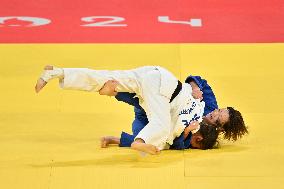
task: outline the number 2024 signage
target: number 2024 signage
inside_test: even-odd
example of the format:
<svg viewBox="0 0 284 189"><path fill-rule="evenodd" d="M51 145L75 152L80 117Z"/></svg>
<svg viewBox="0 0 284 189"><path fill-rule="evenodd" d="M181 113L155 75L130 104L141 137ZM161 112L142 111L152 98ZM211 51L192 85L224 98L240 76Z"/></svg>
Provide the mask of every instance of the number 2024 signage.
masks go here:
<svg viewBox="0 0 284 189"><path fill-rule="evenodd" d="M4 17L0 17L0 27L37 27L52 24L52 20L45 18L38 17L22 16L6 16ZM83 17L81 18L82 24L79 26L86 27L128 27L127 23L121 23L124 22L128 22L126 21L128 20L123 17L115 16L91 16L87 17ZM174 20L169 18L171 17L167 16L157 16L157 21L161 23L176 24L180 24L187 25L191 27L202 27L202 20L198 18L193 18L186 20Z"/></svg>

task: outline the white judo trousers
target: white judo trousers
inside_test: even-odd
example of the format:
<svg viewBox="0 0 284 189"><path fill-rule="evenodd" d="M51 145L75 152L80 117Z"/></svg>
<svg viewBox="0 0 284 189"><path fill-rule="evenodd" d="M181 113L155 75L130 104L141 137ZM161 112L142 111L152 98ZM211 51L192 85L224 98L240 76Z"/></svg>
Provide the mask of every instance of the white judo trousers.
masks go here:
<svg viewBox="0 0 284 189"><path fill-rule="evenodd" d="M113 71L103 70L95 70L84 68L63 68L64 74L64 79L60 80L60 85L62 89L80 90L92 92L98 92L108 80L115 80L119 82L119 84L116 88L116 92L123 92L136 93L136 95L139 99L140 104L146 112L149 122L139 133L136 138L144 139L145 143L157 146L160 150L168 148L175 137L180 135L185 127L183 124L177 124L179 113L184 107L185 102L189 103L189 100L193 100L192 96L188 99L192 91L190 85L183 84L182 94L179 94L170 104L170 99L176 88L178 83L177 78L171 73L164 68L152 66L148 66L130 70ZM203 114L204 105L201 109L195 108L198 112L198 114Z"/></svg>

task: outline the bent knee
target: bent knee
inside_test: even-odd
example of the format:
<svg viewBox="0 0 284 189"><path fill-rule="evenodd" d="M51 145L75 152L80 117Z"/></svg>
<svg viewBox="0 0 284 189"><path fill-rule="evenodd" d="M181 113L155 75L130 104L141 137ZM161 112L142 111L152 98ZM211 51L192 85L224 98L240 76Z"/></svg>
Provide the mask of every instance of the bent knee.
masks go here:
<svg viewBox="0 0 284 189"><path fill-rule="evenodd" d="M117 95L117 91L116 93L115 89L118 84L118 82L114 80L110 80L106 82L103 87L99 90L99 94L102 95L113 96Z"/></svg>

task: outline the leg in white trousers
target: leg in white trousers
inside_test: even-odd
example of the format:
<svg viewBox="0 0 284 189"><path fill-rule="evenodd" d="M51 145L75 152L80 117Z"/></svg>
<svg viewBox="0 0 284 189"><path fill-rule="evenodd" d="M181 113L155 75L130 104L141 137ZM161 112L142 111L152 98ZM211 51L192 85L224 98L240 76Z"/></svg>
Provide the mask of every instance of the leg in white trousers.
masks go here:
<svg viewBox="0 0 284 189"><path fill-rule="evenodd" d="M144 140L148 144L156 145L159 149L163 149L171 130L170 125L171 121L170 108L170 104L168 99L160 94L160 72L156 69L148 70L139 76L135 75L134 72L139 72L139 68L134 71L100 71L81 68L68 68L64 70L64 78L60 82L60 86L64 89L91 91L97 92L103 87L104 83L108 81L113 79L119 82L117 89L118 92L126 92L135 93L142 97L145 107L145 111L146 111L149 122L140 132L136 137Z"/></svg>
<svg viewBox="0 0 284 189"><path fill-rule="evenodd" d="M154 67L143 67L138 69L123 71L117 71L95 70L84 68L63 68L64 78L60 78L60 85L63 89L80 90L92 92L98 92L108 80L118 80L117 92L129 92L138 94L143 101L149 122L141 132L137 135L136 139L142 139L147 144L156 146L159 150L163 150L171 129L171 120L169 99L160 94L161 76L159 70ZM145 150L145 146L143 146L142 151L150 152Z"/></svg>

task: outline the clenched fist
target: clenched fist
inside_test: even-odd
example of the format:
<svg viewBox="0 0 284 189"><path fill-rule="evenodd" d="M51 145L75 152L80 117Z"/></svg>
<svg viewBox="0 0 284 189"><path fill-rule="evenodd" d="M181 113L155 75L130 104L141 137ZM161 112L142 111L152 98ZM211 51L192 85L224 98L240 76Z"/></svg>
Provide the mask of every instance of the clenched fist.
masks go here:
<svg viewBox="0 0 284 189"><path fill-rule="evenodd" d="M199 89L201 88L193 88L192 91L192 95L195 99L199 99L202 100L203 98L203 92Z"/></svg>

